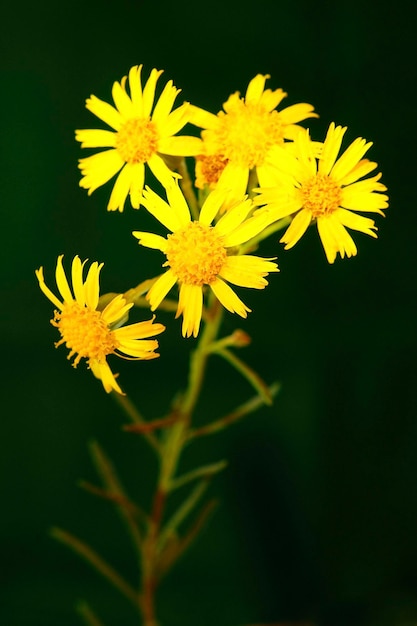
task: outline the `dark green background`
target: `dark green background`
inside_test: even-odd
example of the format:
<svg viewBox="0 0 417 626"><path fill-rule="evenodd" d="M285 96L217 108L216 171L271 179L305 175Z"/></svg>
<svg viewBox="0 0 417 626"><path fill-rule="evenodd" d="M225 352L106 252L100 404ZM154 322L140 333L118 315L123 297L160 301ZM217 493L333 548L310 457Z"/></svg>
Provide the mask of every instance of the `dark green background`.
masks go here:
<svg viewBox="0 0 417 626"><path fill-rule="evenodd" d="M105 213L110 184L90 196L78 186L77 160L81 152L73 137L74 129L95 127L95 119L83 107L91 92L109 101L111 84L136 64L160 68L183 90L180 97L217 112L231 91L244 91L249 80L259 72L272 74L268 86L288 90L288 104L304 101L314 104L321 118L311 123L313 137L321 139L330 121L349 126L348 141L362 135L375 143L369 156L378 162L391 197L386 219L378 218L379 240L357 235L358 257L328 266L314 228L288 253L271 239L261 250L266 257L278 254L282 274L271 276L271 286L263 294L248 290L242 296L253 311L246 323L228 314L224 332L240 325L254 337L244 356L268 382L279 379L284 387L273 408L262 410L226 433L195 445L185 458L185 466L228 458L231 465L209 490L222 503L202 537L160 589L160 615L163 626L239 626L250 623L308 620L321 625L411 625L417 622L417 505L416 324L415 77L414 45L416 17L409 3L274 1L215 0L210 3L120 0L112 3L78 0L71 2L3 3L1 65L2 357L0 569L1 573L0 623L9 626L63 626L80 623L72 607L79 598L89 599L107 626L131 626L136 620L119 596L82 561L48 537L49 526L60 525L90 541L129 576L136 572L114 511L77 488L78 478L95 479L86 444L96 437L118 464L131 492L148 504L155 465L141 439L122 433L119 410L83 366L74 371L65 360L65 350L53 350L52 307L38 290L33 270L43 264L50 282L58 253L104 261L103 290L122 291L156 271L161 260L157 252L141 253L129 231L144 228L147 216L127 208L123 215ZM123 385L150 418L166 411L166 402L185 381L188 350L194 341L179 341L180 323L170 320L170 330L161 339L162 359L148 364L116 363ZM249 386L214 357L198 419L209 419L251 396Z"/></svg>

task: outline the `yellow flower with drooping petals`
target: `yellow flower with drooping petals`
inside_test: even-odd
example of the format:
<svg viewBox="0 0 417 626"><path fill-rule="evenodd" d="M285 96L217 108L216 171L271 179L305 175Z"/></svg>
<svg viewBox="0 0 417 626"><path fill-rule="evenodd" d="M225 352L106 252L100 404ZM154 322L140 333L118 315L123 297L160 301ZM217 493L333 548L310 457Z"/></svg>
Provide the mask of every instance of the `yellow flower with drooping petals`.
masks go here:
<svg viewBox="0 0 417 626"><path fill-rule="evenodd" d="M55 343L55 347L65 344L70 350L68 360L75 356L72 366L76 367L82 358L87 359L88 366L96 377L101 380L106 392L114 390L124 395L116 379L107 362L107 355L114 354L129 360L149 360L159 356L155 351L158 347L158 341L149 338L164 331L165 327L158 323L153 323L153 319L120 327L134 303L127 303L122 294L115 296L101 311L99 307L99 275L103 265L93 261L84 280L83 271L86 261L82 262L78 256L73 259L71 272L72 290L69 285L62 263L63 255L60 255L57 260L56 273L56 282L62 301L45 284L42 267L36 271L40 289L57 308L50 323L60 331L61 339Z"/></svg>
<svg viewBox="0 0 417 626"><path fill-rule="evenodd" d="M246 318L250 310L228 284L258 289L262 289L268 284L265 278L269 273L278 271L277 264L271 260L245 254L239 254L239 246L256 236L264 227L264 216L248 217L253 208L251 201L244 198L233 206L213 224L221 209L227 192L218 189L210 193L204 203L198 220L193 221L186 201L177 184L173 184L167 191L168 203L147 187L144 192L143 206L170 231L166 238L156 234L138 231L132 232L141 245L159 250L165 254L168 270L157 279L147 294L152 310L156 309L174 285L179 284L179 299L176 317L183 315L182 334L186 337L198 335L203 309L203 294L205 287L209 287L221 304L229 311Z"/></svg>
<svg viewBox="0 0 417 626"><path fill-rule="evenodd" d="M115 130L76 130L76 138L83 148L110 148L79 160L79 166L83 176L80 182L80 186L87 189L89 194L107 182L118 173L107 208L122 211L128 194L133 208L139 208L145 179L145 163L156 177L164 186L171 184L172 179L179 176L169 168L162 156L175 156L180 157L197 155L201 150L201 141L198 137L182 136L174 136L188 123L189 113L189 104L185 103L176 109L172 110L176 98L180 91L169 80L154 107L156 85L162 71L153 69L143 88L141 82L142 65L132 67L129 72L130 97L127 92L126 86L127 76L123 77L120 83L115 81L112 92L115 107L92 95L86 102L86 108Z"/></svg>
<svg viewBox="0 0 417 626"><path fill-rule="evenodd" d="M338 252L342 257L350 257L357 254L357 248L346 228L362 232L376 238L376 226L373 220L356 212L377 213L384 215L383 211L388 205L388 196L383 193L387 187L380 182L381 174L362 179L377 167L376 163L362 157L373 144L362 138L356 138L338 158L346 128L331 123L319 154L317 156L317 144L311 141L307 130L301 130L295 139L290 153L276 146L270 155L270 163L276 168L274 186L258 189L259 195L253 200L256 205L266 205L257 211L269 214L269 222L272 223L286 216L294 215L290 225L281 239L287 250L296 244L312 222L316 222L324 250L329 263L334 263Z"/></svg>
<svg viewBox="0 0 417 626"><path fill-rule="evenodd" d="M287 95L282 89L264 89L266 80L271 76L258 74L250 81L244 98L237 92L231 95L223 106L224 110L215 115L195 106L190 107L191 111L190 122L202 129L203 149L201 156L197 158L197 184L201 187L206 184L212 187L216 184L236 191L237 197L246 194L250 171L255 167L259 183L266 186L269 182L269 173L268 156L272 147L293 139L299 127L298 122L313 117L318 117L311 104L299 103L277 111L276 108Z"/></svg>

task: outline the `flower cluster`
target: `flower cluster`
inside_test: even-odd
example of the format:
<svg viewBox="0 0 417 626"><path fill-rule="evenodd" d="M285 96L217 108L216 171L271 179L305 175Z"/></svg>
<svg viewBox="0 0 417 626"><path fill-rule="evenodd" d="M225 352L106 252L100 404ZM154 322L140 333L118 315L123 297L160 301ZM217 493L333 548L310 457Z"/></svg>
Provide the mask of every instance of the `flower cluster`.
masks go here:
<svg viewBox="0 0 417 626"><path fill-rule="evenodd" d="M341 146L347 128L331 123L323 142L315 141L300 123L318 116L311 104L303 103L281 106L287 95L282 89L267 89L265 85L270 76L258 74L249 83L244 97L232 92L217 115L187 102L174 107L179 91L169 79L157 98L156 92L162 72L154 68L143 85L142 66L134 66L112 89L113 105L92 95L86 102L86 108L112 129L77 129L76 136L82 148L102 150L80 159L81 186L91 193L115 177L107 208L111 211L123 211L128 199L133 208L143 207L169 232L165 235L135 229L133 234L141 246L158 250L164 255L163 273L142 283L141 289L151 310L159 308L172 289L177 288L176 316L182 316L182 336L195 338L205 317L206 295L211 294L228 311L245 318L250 309L240 298L234 287L265 289L268 274L279 271L276 259L252 255L263 239L283 227L287 227L281 239L286 249L296 245L310 225L315 223L328 261L333 264L337 255L350 257L357 254L357 247L348 229L376 237L376 222L360 213L384 213L388 199L378 173L368 176L378 165L364 156L372 144L361 138L354 139L342 153ZM62 335L59 344L66 343L75 366L84 357L96 377L101 379L106 390L122 392L107 362L107 355L114 354L131 359L150 359L156 356L157 341L149 338L163 331L164 327L153 320L123 326L128 311L137 301L134 297L128 302L121 293L101 309L98 291L99 275L102 265L92 264L84 282L83 273L84 264L75 256L72 265L72 292L69 286L59 256L56 271L56 280L62 301L51 292L44 282L42 268L37 271L40 288L57 308L52 323ZM149 169L163 188L162 196L145 184ZM185 157L194 157L194 181L188 172ZM193 135L181 134L186 125L194 126Z"/></svg>

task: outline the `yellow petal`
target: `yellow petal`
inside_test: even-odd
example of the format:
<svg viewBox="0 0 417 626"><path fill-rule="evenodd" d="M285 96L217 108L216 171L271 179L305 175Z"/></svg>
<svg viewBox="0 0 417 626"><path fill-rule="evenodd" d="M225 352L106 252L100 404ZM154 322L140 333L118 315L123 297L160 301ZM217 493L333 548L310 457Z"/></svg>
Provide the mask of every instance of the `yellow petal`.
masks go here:
<svg viewBox="0 0 417 626"><path fill-rule="evenodd" d="M225 247L232 247L237 246L248 241L260 233L266 226L268 222L266 214L259 212L257 213L243 222L231 232L225 235L223 241Z"/></svg>
<svg viewBox="0 0 417 626"><path fill-rule="evenodd" d="M249 172L248 168L239 164L229 161L223 170L218 180L216 187L229 190L231 197L241 198L246 192L249 176Z"/></svg>
<svg viewBox="0 0 417 626"><path fill-rule="evenodd" d="M153 323L154 317L152 319L124 326L113 331L118 340L122 341L132 339L140 340L160 334L165 330L165 326L158 323Z"/></svg>
<svg viewBox="0 0 417 626"><path fill-rule="evenodd" d="M226 198L228 191L220 188L221 189L217 188L209 193L201 209L199 219L199 223L206 225L210 225L213 221L217 215Z"/></svg>
<svg viewBox="0 0 417 626"><path fill-rule="evenodd" d="M152 114L152 120L159 125L164 125L173 107L175 100L177 96L181 90L177 89L173 84L171 79L165 86L155 106L154 110Z"/></svg>
<svg viewBox="0 0 417 626"><path fill-rule="evenodd" d="M266 89L261 96L260 101L261 106L268 112L270 112L278 106L281 102L288 94L281 89L277 89L272 91L270 89Z"/></svg>
<svg viewBox="0 0 417 626"><path fill-rule="evenodd" d="M112 106L93 95L91 95L86 101L86 108L94 114L100 119L113 128L118 131L123 124L123 119L119 112Z"/></svg>
<svg viewBox="0 0 417 626"><path fill-rule="evenodd" d="M163 159L157 154L153 154L150 158L147 163L152 172L159 182L161 182L164 187L167 187L171 185L174 179L179 177L179 175L168 168Z"/></svg>
<svg viewBox="0 0 417 626"><path fill-rule="evenodd" d="M89 196L96 189L107 182L123 167L124 163L117 150L111 149L79 160L79 168L84 176L80 181L80 187L88 189Z"/></svg>
<svg viewBox="0 0 417 626"><path fill-rule="evenodd" d="M203 300L203 295L202 286L183 284L180 287L178 307L177 309L176 318L183 314L182 333L183 337L189 337L192 335L197 338L201 321Z"/></svg>
<svg viewBox="0 0 417 626"><path fill-rule="evenodd" d="M377 230L374 220L357 214L347 210L340 208L334 212L334 217L338 219L342 225L351 229L355 230L360 231L373 237L378 238L374 230Z"/></svg>
<svg viewBox="0 0 417 626"><path fill-rule="evenodd" d="M83 130L76 130L75 137L77 141L81 142L81 147L84 148L111 147L115 147L116 134L112 131L93 129L87 129Z"/></svg>
<svg viewBox="0 0 417 626"><path fill-rule="evenodd" d="M329 127L323 146L322 152L319 160L318 171L323 174L329 174L335 162L340 149L343 137L348 127L337 126L332 122Z"/></svg>
<svg viewBox="0 0 417 626"><path fill-rule="evenodd" d="M139 244L152 249L157 249L163 252L167 251L166 250L167 244L167 239L159 235L152 233L140 231L133 231L133 236L137 238L139 242Z"/></svg>
<svg viewBox="0 0 417 626"><path fill-rule="evenodd" d="M318 218L317 221L318 231L329 263L333 263L338 251L343 259L345 255L349 257L357 255L357 248L351 236L345 228L337 219L333 214L324 218Z"/></svg>
<svg viewBox="0 0 417 626"><path fill-rule="evenodd" d="M124 205L132 182L132 165L127 162L118 175L114 184L107 207L108 211L113 211L117 210L123 213Z"/></svg>
<svg viewBox="0 0 417 626"><path fill-rule="evenodd" d="M121 85L119 82L114 82L112 90L112 96L116 107L125 121L133 117L134 117L134 107L131 100L127 94L125 89L123 85L125 84L126 76L124 80Z"/></svg>
<svg viewBox="0 0 417 626"><path fill-rule="evenodd" d="M158 129L162 137L169 137L176 134L178 132L189 122L189 118L190 104L186 102L182 105L171 112L163 122L158 124Z"/></svg>
<svg viewBox="0 0 417 626"><path fill-rule="evenodd" d="M278 266L269 260L249 255L241 255L239 256L228 256L225 264L220 271L221 278L236 285L249 288L263 289L268 283L264 277L271 272L278 272Z"/></svg>
<svg viewBox="0 0 417 626"><path fill-rule="evenodd" d="M303 209L297 213L293 219L290 225L283 236L280 241L281 243L285 243L285 249L289 249L295 245L303 235L307 229L311 222L312 217L311 212L305 209Z"/></svg>
<svg viewBox="0 0 417 626"><path fill-rule="evenodd" d="M97 378L101 381L106 392L109 393L114 390L120 394L125 395L121 389L116 381L115 376L111 370L106 360L102 362L98 362L97 360L90 359L88 363L91 370L96 378Z"/></svg>
<svg viewBox="0 0 417 626"><path fill-rule="evenodd" d="M251 311L240 299L229 285L219 278L210 284L210 287L215 295L223 306L229 311L233 313L236 313L243 318L247 318L247 313Z"/></svg>
<svg viewBox="0 0 417 626"><path fill-rule="evenodd" d="M109 326L120 320L124 317L129 310L133 307L133 303L127 303L123 296L119 294L111 300L102 312L102 317Z"/></svg>
<svg viewBox="0 0 417 626"><path fill-rule="evenodd" d="M161 70L152 69L152 70L143 90L143 113L144 117L150 117L155 95L156 84L163 71Z"/></svg>
<svg viewBox="0 0 417 626"><path fill-rule="evenodd" d="M384 215L383 210L388 207L387 199L388 201L388 196L384 194L361 191L357 190L354 185L342 189L342 198L341 203L342 207L353 211L374 212Z"/></svg>
<svg viewBox="0 0 417 626"><path fill-rule="evenodd" d="M364 159L359 161L357 165L343 178L343 185L349 185L357 181L361 178L365 176L372 171L377 167L377 163L373 162L368 159Z"/></svg>
<svg viewBox="0 0 417 626"><path fill-rule="evenodd" d="M97 262L93 262L90 267L84 284L85 292L85 299L87 306L93 309L97 308L99 297L99 275L104 263L98 264Z"/></svg>
<svg viewBox="0 0 417 626"><path fill-rule="evenodd" d="M262 94L264 90L266 80L270 78L270 75L263 75L259 74L250 81L246 91L245 100L245 104L256 104L260 101Z"/></svg>
<svg viewBox="0 0 417 626"><path fill-rule="evenodd" d="M188 205L182 192L177 182L173 181L166 189L167 196L170 207L170 211L175 214L178 221L179 227L187 226L191 220L190 211Z"/></svg>
<svg viewBox="0 0 417 626"><path fill-rule="evenodd" d="M168 137L164 139L161 139L158 145L158 152L168 155L177 156L195 156L201 154L203 148L201 139L190 136L176 136L174 137Z"/></svg>
<svg viewBox="0 0 417 626"><path fill-rule="evenodd" d="M56 282L60 293L65 303L70 303L74 301L74 299L70 289L68 283L62 263L63 255L60 255L57 260L56 273Z"/></svg>
<svg viewBox="0 0 417 626"><path fill-rule="evenodd" d="M218 124L218 120L217 116L199 107L190 104L189 111L189 121L196 126L206 129L214 129Z"/></svg>
<svg viewBox="0 0 417 626"><path fill-rule="evenodd" d="M282 120L284 124L294 124L299 122L308 118L319 117L314 111L314 107L312 105L305 103L299 103L294 105L289 106L279 111L279 115Z"/></svg>
<svg viewBox="0 0 417 626"><path fill-rule="evenodd" d="M140 206L143 191L145 175L145 167L143 163L135 163L131 165L130 199L133 208L138 209Z"/></svg>
<svg viewBox="0 0 417 626"><path fill-rule="evenodd" d="M218 234L226 237L225 242L225 246L235 245L237 244L230 244L227 237L236 230L244 221L251 211L253 207L251 200L246 200L237 203L232 207L220 218L215 227Z"/></svg>
<svg viewBox="0 0 417 626"><path fill-rule="evenodd" d="M77 255L73 260L72 265L72 274L71 278L72 284L72 288L74 293L75 299L81 306L85 306L85 293L83 279L83 268L86 262L85 260L82 264L80 259Z"/></svg>
<svg viewBox="0 0 417 626"><path fill-rule="evenodd" d="M46 296L58 309L62 310L63 306L63 303L59 301L59 300L53 293L46 285L44 281L43 271L43 267L38 268L40 269L35 270L35 274L38 280L40 289Z"/></svg>
<svg viewBox="0 0 417 626"><path fill-rule="evenodd" d="M154 311L165 297L177 281L177 278L174 274L171 269L167 271L158 278L158 279L153 285L147 294L146 298L149 302L151 306L151 310Z"/></svg>
<svg viewBox="0 0 417 626"><path fill-rule="evenodd" d="M341 184L344 184L344 177L350 174L353 169L355 169L361 159L368 149L372 146L371 142L366 143L366 139L358 138L350 144L350 145L336 162L331 171L332 179Z"/></svg>
<svg viewBox="0 0 417 626"><path fill-rule="evenodd" d="M274 145L268 152L266 159L266 163L273 167L277 168L281 173L286 175L288 184L293 184L297 182L301 182L303 180L304 168L297 158L288 150L282 146Z"/></svg>
<svg viewBox="0 0 417 626"><path fill-rule="evenodd" d="M180 201L176 210L173 208L148 187L146 187L143 193L142 203L151 214L163 225L172 232L174 232L183 226L183 208ZM174 187L168 191L175 197ZM188 222L191 220L190 215L188 211ZM183 198L181 202L185 202Z"/></svg>
<svg viewBox="0 0 417 626"><path fill-rule="evenodd" d="M147 339L142 340L132 339L122 339L118 348L117 349L118 352L121 352L134 358L146 359L153 358L157 356L154 352L158 347L159 345L157 340Z"/></svg>
<svg viewBox="0 0 417 626"><path fill-rule="evenodd" d="M139 117L143 117L143 102L141 82L141 72L143 65L134 66L130 69L129 74L129 83L131 100L133 105L134 115Z"/></svg>

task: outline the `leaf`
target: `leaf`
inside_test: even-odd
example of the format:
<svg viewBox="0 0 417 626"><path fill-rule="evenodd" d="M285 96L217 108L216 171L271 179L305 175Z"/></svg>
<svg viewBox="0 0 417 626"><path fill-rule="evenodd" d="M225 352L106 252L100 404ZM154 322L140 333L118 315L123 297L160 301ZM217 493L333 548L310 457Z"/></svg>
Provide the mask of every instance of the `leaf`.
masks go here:
<svg viewBox="0 0 417 626"><path fill-rule="evenodd" d="M84 620L87 626L104 626L104 623L100 620L92 609L88 604L88 603L84 601L80 601L77 606L77 611L81 616Z"/></svg>
<svg viewBox="0 0 417 626"><path fill-rule="evenodd" d="M222 349L215 351L231 364L238 372L242 374L255 389L261 397L266 405L272 405L272 397L269 388L266 384L256 372L227 348Z"/></svg>
<svg viewBox="0 0 417 626"><path fill-rule="evenodd" d="M117 571L113 568L96 552L88 545L66 531L56 527L51 528L51 536L66 545L83 558L127 598L133 603L136 608L138 607L138 597L136 591L123 578Z"/></svg>
<svg viewBox="0 0 417 626"><path fill-rule="evenodd" d="M128 528L135 546L140 550L142 539L137 520L138 515L143 520L147 521L147 516L138 506L133 504L125 493L114 468L110 460L97 442L92 442L90 446L91 454L96 468L102 480L107 492L107 497L112 500L118 509Z"/></svg>
<svg viewBox="0 0 417 626"><path fill-rule="evenodd" d="M217 501L213 500L206 504L189 530L181 539L176 534L169 538L167 542L158 564L158 578L161 579L184 553L196 538L206 522L207 522L209 516L217 505Z"/></svg>
<svg viewBox="0 0 417 626"><path fill-rule="evenodd" d="M174 490L198 478L209 479L216 474L224 469L227 465L227 461L220 461L218 462L199 467L177 478L172 480L170 484L170 491Z"/></svg>

